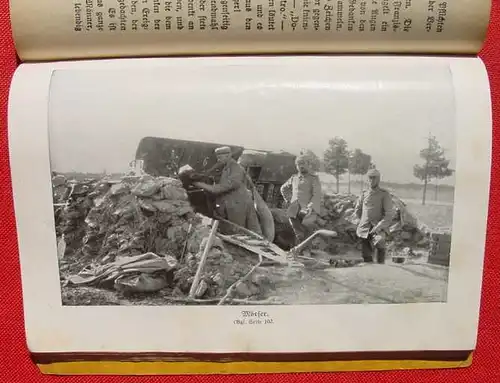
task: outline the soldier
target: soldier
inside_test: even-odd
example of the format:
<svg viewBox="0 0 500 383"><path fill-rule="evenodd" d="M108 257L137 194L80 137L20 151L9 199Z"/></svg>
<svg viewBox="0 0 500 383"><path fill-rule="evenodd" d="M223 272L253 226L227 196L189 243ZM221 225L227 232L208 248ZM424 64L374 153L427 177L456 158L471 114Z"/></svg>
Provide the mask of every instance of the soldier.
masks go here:
<svg viewBox="0 0 500 383"><path fill-rule="evenodd" d="M281 187L281 193L284 199L289 205L287 212L289 220L295 234L297 244L301 242L309 236L314 230L317 217L320 213L321 205L321 184L318 176L312 172L306 156L301 155L295 160L298 173L291 176Z"/></svg>
<svg viewBox="0 0 500 383"><path fill-rule="evenodd" d="M202 182L196 182L192 184L216 196L216 210L218 215L238 225L248 229L258 234L262 235L262 231L254 205L252 195L247 186L247 175L243 167L236 162L232 157L231 149L226 146L215 149L216 158L223 166L219 183L214 185L210 185Z"/></svg>
<svg viewBox="0 0 500 383"><path fill-rule="evenodd" d="M377 250L377 259L378 263L384 263L386 250L384 238L386 229L390 226L394 213L392 198L389 192L379 187L380 179L380 174L376 169L372 169L367 173L369 180L370 186L368 190L363 191L356 204L354 213L359 220L356 233L361 240L362 246L362 256L365 262L373 263L373 255L375 250Z"/></svg>

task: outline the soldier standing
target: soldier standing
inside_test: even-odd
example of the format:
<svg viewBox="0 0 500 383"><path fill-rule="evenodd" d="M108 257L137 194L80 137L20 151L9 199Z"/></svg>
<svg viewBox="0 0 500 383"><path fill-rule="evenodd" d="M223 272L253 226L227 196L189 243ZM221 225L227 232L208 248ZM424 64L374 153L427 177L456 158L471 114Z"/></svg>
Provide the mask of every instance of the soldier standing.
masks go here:
<svg viewBox="0 0 500 383"><path fill-rule="evenodd" d="M376 169L372 169L367 173L369 180L370 186L368 190L363 191L356 204L354 213L359 220L356 233L361 240L362 246L362 256L365 262L373 262L373 256L375 249L377 252L377 259L378 263L384 263L386 250L384 238L385 230L390 226L394 213L392 198L390 194L387 190L380 188L380 173Z"/></svg>
<svg viewBox="0 0 500 383"><path fill-rule="evenodd" d="M311 235L321 208L321 185L319 177L312 172L307 157L302 155L296 158L296 165L298 173L291 176L281 187L281 193L284 199L289 205L287 212L289 220L295 234L297 244L301 242Z"/></svg>
<svg viewBox="0 0 500 383"><path fill-rule="evenodd" d="M218 215L238 225L248 229L258 234L262 235L262 231L253 201L252 194L247 186L247 175L243 167L236 162L232 157L231 149L226 146L215 149L218 162L223 164L220 180L218 184L211 185L201 182L196 182L192 184L216 196L216 210Z"/></svg>

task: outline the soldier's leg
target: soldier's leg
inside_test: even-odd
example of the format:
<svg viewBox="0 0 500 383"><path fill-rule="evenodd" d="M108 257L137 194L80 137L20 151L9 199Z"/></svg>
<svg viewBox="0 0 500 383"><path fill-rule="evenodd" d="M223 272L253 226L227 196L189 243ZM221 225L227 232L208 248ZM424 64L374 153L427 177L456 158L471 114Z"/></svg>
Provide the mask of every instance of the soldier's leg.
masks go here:
<svg viewBox="0 0 500 383"><path fill-rule="evenodd" d="M304 227L298 218L289 218L289 221L291 225L294 232L296 241L295 245L297 245L302 242L305 238L305 232Z"/></svg>
<svg viewBox="0 0 500 383"><path fill-rule="evenodd" d="M302 225L305 238L307 238L311 235L317 230L317 225L316 223L318 215L314 213L313 213L302 220Z"/></svg>
<svg viewBox="0 0 500 383"><path fill-rule="evenodd" d="M364 262L370 263L373 262L373 251L371 243L369 239L361 238L362 251L362 255Z"/></svg>
<svg viewBox="0 0 500 383"><path fill-rule="evenodd" d="M231 200L226 202L225 207L227 216L227 220L240 226L245 227L247 219L247 206L239 201L235 200Z"/></svg>
<svg viewBox="0 0 500 383"><path fill-rule="evenodd" d="M386 253L386 249L385 244L382 244L377 246L377 261L379 264L383 264L385 263Z"/></svg>
<svg viewBox="0 0 500 383"><path fill-rule="evenodd" d="M246 223L246 212L241 210L241 206L233 201L224 201L223 212L224 210L224 215L221 216L228 221L239 226L245 227ZM235 228L234 226L224 222L220 222L219 227L219 231L223 234L229 235L236 234L241 234L241 231Z"/></svg>
<svg viewBox="0 0 500 383"><path fill-rule="evenodd" d="M224 222L219 222L219 225L218 230L221 234L228 235L235 234L234 228L230 225ZM228 220L228 216L224 202L216 206L215 213L221 218Z"/></svg>

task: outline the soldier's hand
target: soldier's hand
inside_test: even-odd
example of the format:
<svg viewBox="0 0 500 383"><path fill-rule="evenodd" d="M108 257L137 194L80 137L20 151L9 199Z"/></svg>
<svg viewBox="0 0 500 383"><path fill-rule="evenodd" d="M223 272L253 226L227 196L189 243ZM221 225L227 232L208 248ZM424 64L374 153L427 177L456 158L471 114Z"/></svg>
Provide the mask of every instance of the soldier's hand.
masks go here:
<svg viewBox="0 0 500 383"><path fill-rule="evenodd" d="M193 185L199 188L205 189L208 185L206 183L202 182L194 182Z"/></svg>
<svg viewBox="0 0 500 383"><path fill-rule="evenodd" d="M376 235L376 233L377 235L380 229L378 225L376 226L375 226L371 229L369 233L372 234Z"/></svg>

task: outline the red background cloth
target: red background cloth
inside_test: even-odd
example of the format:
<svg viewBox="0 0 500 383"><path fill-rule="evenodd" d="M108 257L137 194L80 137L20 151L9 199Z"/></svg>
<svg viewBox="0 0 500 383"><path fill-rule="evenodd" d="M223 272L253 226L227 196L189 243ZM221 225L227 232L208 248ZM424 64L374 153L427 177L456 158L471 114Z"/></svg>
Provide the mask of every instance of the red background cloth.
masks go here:
<svg viewBox="0 0 500 383"><path fill-rule="evenodd" d="M498 173L500 166L500 133L497 126L500 121L500 0L493 0L492 14L487 39L480 55L487 67L491 84L494 124L491 193L487 236L484 277L477 350L471 367L451 370L424 370L377 372L319 373L224 376L179 376L157 377L84 376L63 377L42 375L29 358L25 340L20 272L10 176L7 134L7 106L10 81L17 64L16 56L11 36L8 0L0 0L0 74L0 207L0 350L0 382L11 383L24 381L37 382L124 382L171 382L188 383L202 379L207 382L216 382L227 381L255 383L264 382L281 382L312 383L333 380L337 383L351 382L390 383L403 382L408 383L419 382L500 382L500 271L497 248L500 244L500 236L498 224L500 220L500 178Z"/></svg>

